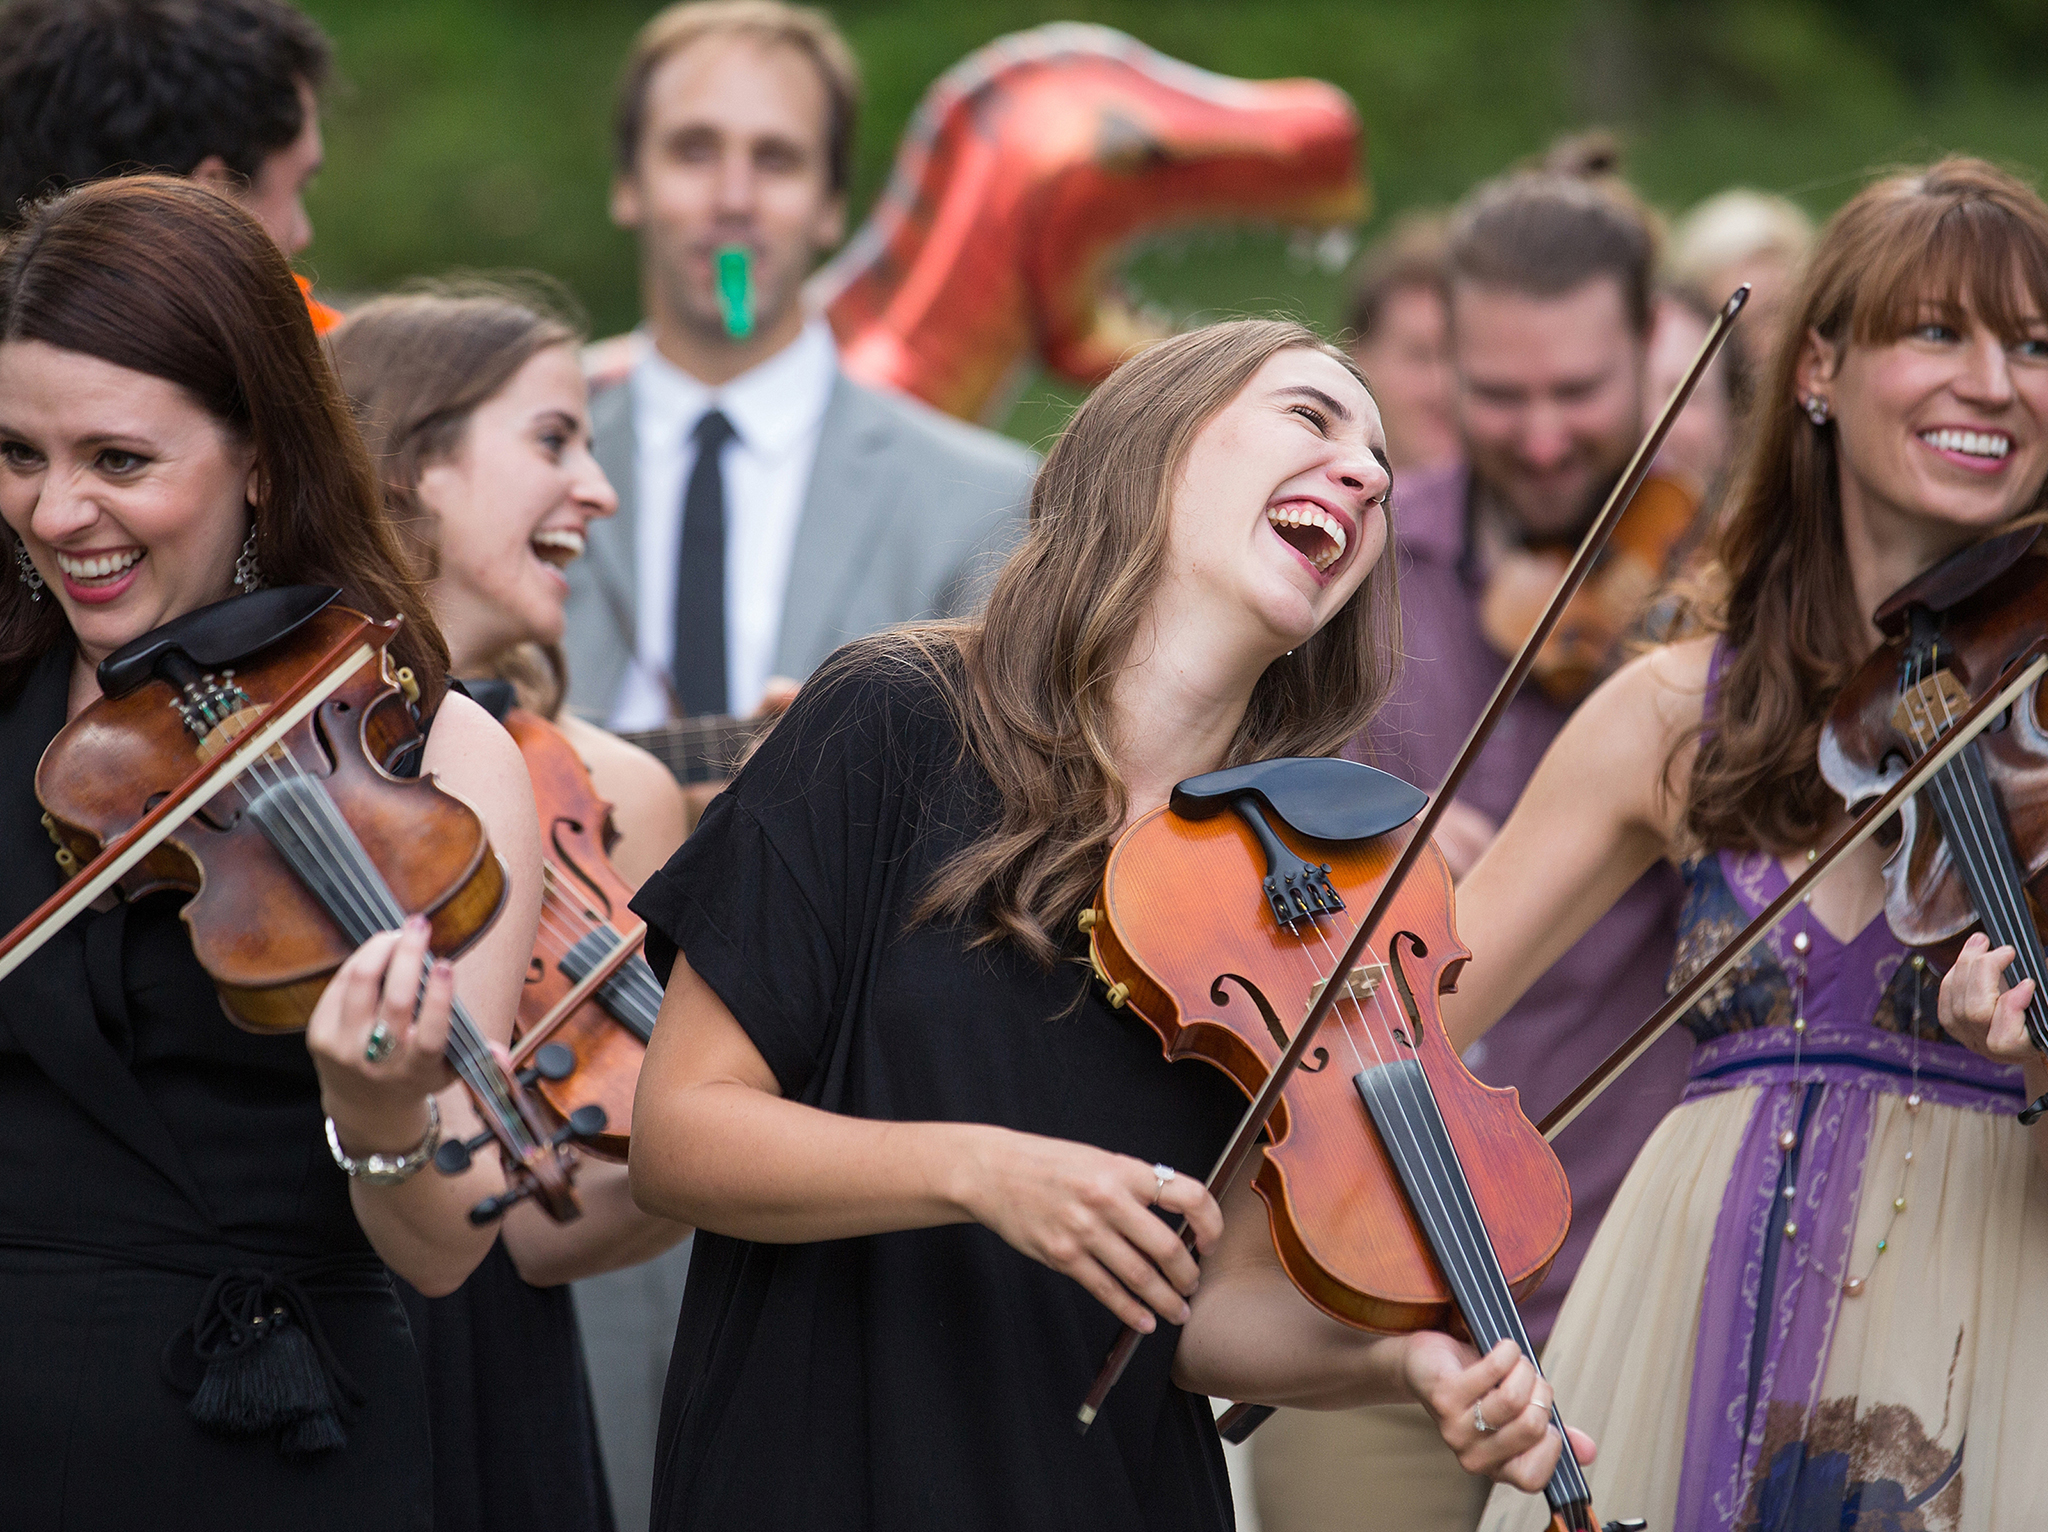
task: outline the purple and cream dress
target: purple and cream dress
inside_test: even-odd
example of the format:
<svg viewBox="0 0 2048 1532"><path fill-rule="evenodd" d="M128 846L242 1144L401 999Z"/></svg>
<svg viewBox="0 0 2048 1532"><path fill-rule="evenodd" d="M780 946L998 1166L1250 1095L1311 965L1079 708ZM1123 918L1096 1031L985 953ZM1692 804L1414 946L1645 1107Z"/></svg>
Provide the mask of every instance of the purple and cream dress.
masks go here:
<svg viewBox="0 0 2048 1532"><path fill-rule="evenodd" d="M1565 1418L1597 1438L1599 1454L1589 1473L1602 1517L1640 1516L1670 1532L1983 1532L2048 1524L2048 1184L2020 1125L2020 1070L1993 1064L1949 1040L1936 1021L1937 970L1914 966L1880 915L1844 942L1801 906L1684 1020L1695 1040L1688 1089L1636 1158L1571 1289L1544 1355ZM1787 884L1774 855L1723 851L1690 861L1671 987L1681 984ZM1498 1488L1489 1500L1483 1532L1543 1527L1543 1501Z"/></svg>

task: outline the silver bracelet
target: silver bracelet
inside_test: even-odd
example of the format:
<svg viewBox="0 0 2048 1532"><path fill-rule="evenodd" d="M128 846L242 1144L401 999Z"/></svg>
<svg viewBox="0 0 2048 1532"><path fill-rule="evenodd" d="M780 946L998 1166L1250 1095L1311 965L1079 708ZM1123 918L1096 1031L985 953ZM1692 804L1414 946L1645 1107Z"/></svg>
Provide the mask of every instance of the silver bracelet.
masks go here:
<svg viewBox="0 0 2048 1532"><path fill-rule="evenodd" d="M419 1172L433 1155L441 1140L441 1122L436 1099L430 1095L426 1099L429 1121L423 1137L416 1146L400 1155L372 1153L359 1159L352 1157L342 1148L333 1118L325 1117L325 1130L328 1147L337 1166L350 1178L372 1186L390 1186L403 1183Z"/></svg>

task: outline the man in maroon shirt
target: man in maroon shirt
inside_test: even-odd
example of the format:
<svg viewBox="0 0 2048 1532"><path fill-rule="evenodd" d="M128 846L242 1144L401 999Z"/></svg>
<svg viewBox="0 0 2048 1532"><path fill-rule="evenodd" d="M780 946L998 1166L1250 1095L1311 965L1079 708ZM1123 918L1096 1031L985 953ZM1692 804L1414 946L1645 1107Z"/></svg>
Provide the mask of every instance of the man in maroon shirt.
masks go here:
<svg viewBox="0 0 2048 1532"><path fill-rule="evenodd" d="M1642 428L1655 240L1644 214L1624 192L1570 176L1532 171L1481 186L1454 213L1449 242L1451 345L1462 459L1400 478L1393 497L1403 619L1404 668L1394 698L1352 752L1431 790L1441 781L1509 663L1481 628L1488 573L1501 556L1529 543L1577 540L1632 456ZM1661 865L1644 876L1466 1057L1480 1079L1519 1089L1524 1111L1539 1118L1659 1005L1671 959L1682 886L1674 869ZM1460 1473L1420 1411L1382 1407L1320 1417L1284 1410L1253 1440L1264 1532L1476 1524L1487 1486ZM1571 1233L1539 1292L1522 1305L1526 1326L1540 1349L1599 1222L1636 1152L1682 1091L1690 1040L1675 1028L1556 1141L1575 1201ZM1438 837L1457 874L1472 863L1505 817L1570 712L1530 685L1519 695L1473 768Z"/></svg>

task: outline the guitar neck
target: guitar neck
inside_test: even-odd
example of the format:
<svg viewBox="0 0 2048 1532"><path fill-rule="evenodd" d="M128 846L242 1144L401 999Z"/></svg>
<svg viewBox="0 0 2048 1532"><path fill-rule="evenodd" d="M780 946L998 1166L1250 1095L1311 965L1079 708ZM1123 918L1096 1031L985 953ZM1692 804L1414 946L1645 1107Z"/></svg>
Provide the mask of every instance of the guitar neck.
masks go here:
<svg viewBox="0 0 2048 1532"><path fill-rule="evenodd" d="M674 721L653 729L621 732L619 737L652 753L685 785L721 781L733 776L739 758L754 738L759 726L755 722L724 715L708 715Z"/></svg>

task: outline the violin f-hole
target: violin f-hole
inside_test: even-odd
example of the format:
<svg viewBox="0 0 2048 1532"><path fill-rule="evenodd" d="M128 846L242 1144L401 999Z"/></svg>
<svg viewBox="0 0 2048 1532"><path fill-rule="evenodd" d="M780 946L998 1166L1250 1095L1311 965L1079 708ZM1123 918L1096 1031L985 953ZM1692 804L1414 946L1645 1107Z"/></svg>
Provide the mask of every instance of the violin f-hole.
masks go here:
<svg viewBox="0 0 2048 1532"><path fill-rule="evenodd" d="M1271 1037L1283 1053L1292 1041L1273 1007L1257 986L1244 976L1234 973L1225 973L1212 980L1210 991L1212 1002L1220 1006L1229 1004L1229 998L1223 986L1225 980L1234 981L1245 993L1259 1012ZM1318 1046L1297 1065L1301 1073L1312 1074L1320 1072L1329 1062L1328 1049Z"/></svg>

